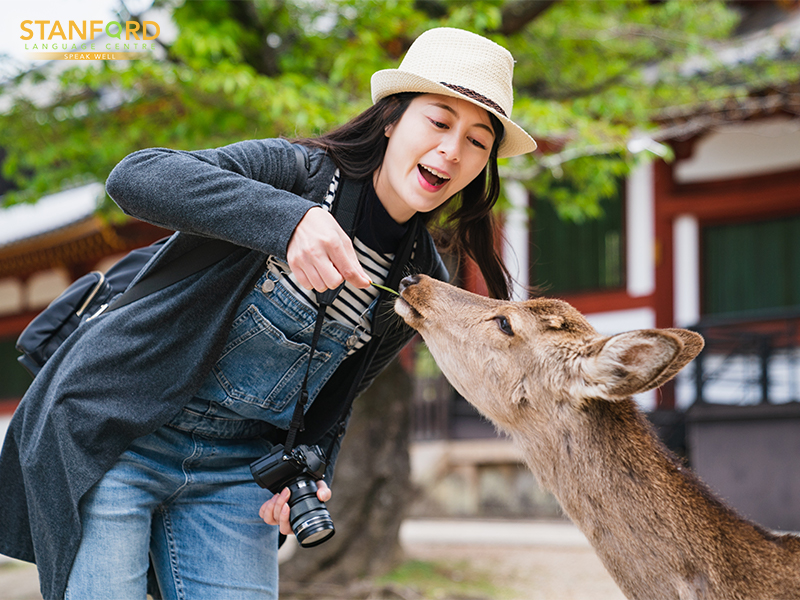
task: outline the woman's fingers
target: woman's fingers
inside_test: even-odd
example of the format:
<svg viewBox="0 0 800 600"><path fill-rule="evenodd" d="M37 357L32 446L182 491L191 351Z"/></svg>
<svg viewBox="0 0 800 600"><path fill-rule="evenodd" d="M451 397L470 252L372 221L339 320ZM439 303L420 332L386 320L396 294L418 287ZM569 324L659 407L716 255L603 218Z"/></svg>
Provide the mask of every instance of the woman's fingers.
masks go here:
<svg viewBox="0 0 800 600"><path fill-rule="evenodd" d="M359 262L351 241L338 224L333 216L325 210L310 209L298 224L287 247L287 263L300 284L307 289L314 289L321 292L327 289L335 289L345 280L360 288L366 288L371 282Z"/></svg>
<svg viewBox="0 0 800 600"><path fill-rule="evenodd" d="M292 535L292 531L290 521L290 507L288 503L291 494L288 488L284 488L280 494L273 495L269 500L262 505L259 511L259 515L267 524L279 526L280 532L286 535ZM317 483L317 497L322 502L328 502L332 496L331 490L327 484L320 479Z"/></svg>
<svg viewBox="0 0 800 600"><path fill-rule="evenodd" d="M370 286L370 279L359 262L352 242L340 228L341 237L340 243L331 247L328 257L339 275L345 280L357 287L364 288ZM332 289L338 286L334 286L328 289Z"/></svg>
<svg viewBox="0 0 800 600"><path fill-rule="evenodd" d="M328 502L332 496L332 492L328 485L324 481L320 480L316 482L317 484L317 495L318 499L322 502Z"/></svg>
<svg viewBox="0 0 800 600"><path fill-rule="evenodd" d="M259 515L268 525L278 525L282 534L287 535L292 534L290 523L290 509L288 502L290 496L290 492L288 488L284 488L281 493L275 495L262 505L259 511Z"/></svg>

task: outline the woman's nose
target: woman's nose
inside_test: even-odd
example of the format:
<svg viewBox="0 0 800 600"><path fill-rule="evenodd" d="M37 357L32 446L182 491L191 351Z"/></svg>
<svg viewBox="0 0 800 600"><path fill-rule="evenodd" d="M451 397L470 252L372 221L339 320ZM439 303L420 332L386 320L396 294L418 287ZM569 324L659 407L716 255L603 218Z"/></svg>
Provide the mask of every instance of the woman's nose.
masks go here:
<svg viewBox="0 0 800 600"><path fill-rule="evenodd" d="M460 159L460 145L457 139L453 136L447 136L439 143L439 153L445 156L449 160L453 162L458 162Z"/></svg>

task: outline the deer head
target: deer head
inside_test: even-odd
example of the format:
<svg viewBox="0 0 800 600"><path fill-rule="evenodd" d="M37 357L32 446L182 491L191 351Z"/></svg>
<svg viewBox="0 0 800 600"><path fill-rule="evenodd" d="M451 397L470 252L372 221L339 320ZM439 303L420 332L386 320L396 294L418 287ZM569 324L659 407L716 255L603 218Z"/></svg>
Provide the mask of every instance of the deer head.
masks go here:
<svg viewBox="0 0 800 600"><path fill-rule="evenodd" d="M518 302L495 300L471 293L422 275L403 279L395 309L407 323L421 334L437 363L453 386L482 413L502 428L512 432L521 421L529 421L537 414L544 416L567 405L577 409L590 398L615 401L658 387L670 379L700 352L703 346L702 336L680 329L638 330L608 337L599 335L582 315L567 303L556 299L541 298Z"/></svg>

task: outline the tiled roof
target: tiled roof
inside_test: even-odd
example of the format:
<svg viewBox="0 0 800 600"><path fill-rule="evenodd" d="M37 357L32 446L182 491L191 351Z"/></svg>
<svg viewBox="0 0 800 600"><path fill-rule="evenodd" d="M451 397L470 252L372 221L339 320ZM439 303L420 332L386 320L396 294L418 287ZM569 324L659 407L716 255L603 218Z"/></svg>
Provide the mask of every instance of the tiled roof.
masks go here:
<svg viewBox="0 0 800 600"><path fill-rule="evenodd" d="M92 218L103 192L103 186L99 182L62 191L42 198L34 204L19 204L0 209L0 249L43 235L48 234Z"/></svg>

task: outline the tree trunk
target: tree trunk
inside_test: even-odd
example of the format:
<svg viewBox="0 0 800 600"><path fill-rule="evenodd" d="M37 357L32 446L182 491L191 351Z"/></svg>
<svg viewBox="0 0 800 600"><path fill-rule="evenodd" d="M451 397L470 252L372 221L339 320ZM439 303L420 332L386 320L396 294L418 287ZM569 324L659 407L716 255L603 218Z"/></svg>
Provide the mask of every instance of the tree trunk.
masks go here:
<svg viewBox="0 0 800 600"><path fill-rule="evenodd" d="M395 359L376 379L370 388L356 401L336 467L336 471L332 486L333 496L328 505L336 530L334 537L317 547L308 549L298 548L290 560L281 565L281 598L286 592L314 584L350 584L360 579L385 574L399 563L401 556L398 532L411 496L409 452L410 410L412 391L411 377Z"/></svg>

